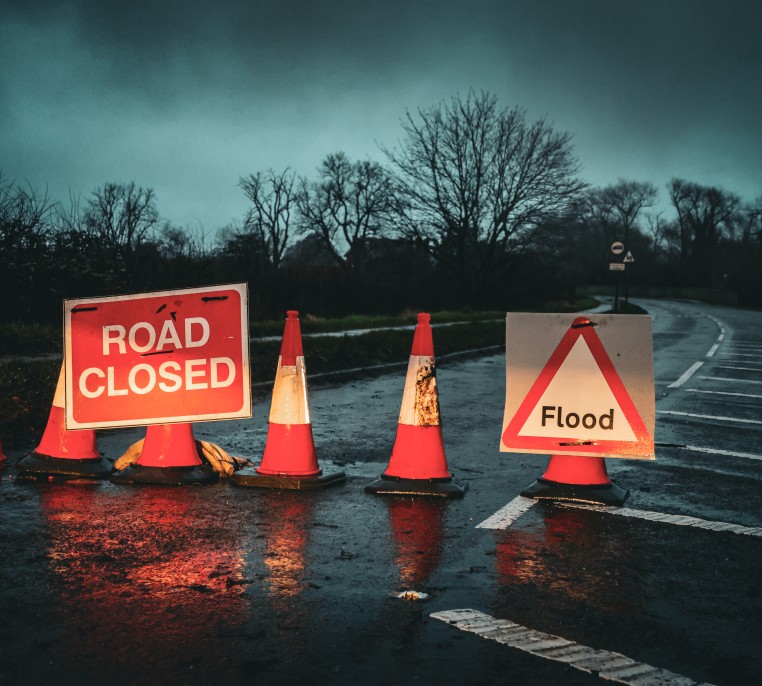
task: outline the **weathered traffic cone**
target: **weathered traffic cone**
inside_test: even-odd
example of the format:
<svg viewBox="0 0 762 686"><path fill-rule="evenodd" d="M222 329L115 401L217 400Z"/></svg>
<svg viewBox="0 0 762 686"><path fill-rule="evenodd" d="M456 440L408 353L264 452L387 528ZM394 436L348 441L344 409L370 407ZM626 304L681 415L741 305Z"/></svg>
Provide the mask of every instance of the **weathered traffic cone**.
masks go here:
<svg viewBox="0 0 762 686"><path fill-rule="evenodd" d="M395 494L437 496L451 498L462 498L468 486L456 483L449 472L443 444L435 370L433 339L429 313L419 313L407 373L396 437L388 467L381 477L364 488L366 492L377 494Z"/></svg>
<svg viewBox="0 0 762 686"><path fill-rule="evenodd" d="M298 312L290 309L287 315L273 391L266 444L261 464L255 469L242 469L231 476L231 482L237 485L267 488L302 489L322 488L345 480L345 474L340 472L324 476L318 464L314 444L307 392L306 372Z"/></svg>
<svg viewBox="0 0 762 686"><path fill-rule="evenodd" d="M95 431L90 429L67 430L65 423L65 399L64 370L62 365L48 421L39 445L36 450L22 458L15 466L19 476L39 477L54 476L100 479L106 478L112 473L112 462L101 455L97 448Z"/></svg>
<svg viewBox="0 0 762 686"><path fill-rule="evenodd" d="M524 490L521 495L528 498L584 502L607 505L622 506L629 495L629 489L625 489L610 480L606 468L604 459L598 457L563 455L552 455L545 473Z"/></svg>
<svg viewBox="0 0 762 686"><path fill-rule="evenodd" d="M194 437L191 423L152 425L147 427L146 437L136 461L119 471L113 473L110 480L114 483L123 484L143 483L165 485L200 485L216 482L219 476L212 467L201 460L199 444Z"/></svg>

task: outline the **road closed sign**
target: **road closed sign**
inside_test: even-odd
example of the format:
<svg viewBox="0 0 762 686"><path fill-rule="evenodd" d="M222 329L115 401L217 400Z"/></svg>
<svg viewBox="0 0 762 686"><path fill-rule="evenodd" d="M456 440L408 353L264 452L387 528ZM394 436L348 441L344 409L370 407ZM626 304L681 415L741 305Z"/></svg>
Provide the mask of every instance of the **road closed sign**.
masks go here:
<svg viewBox="0 0 762 686"><path fill-rule="evenodd" d="M251 392L249 363L247 284L229 285L109 297L69 300L64 301L66 423L67 429L106 428L251 417Z"/></svg>
<svg viewBox="0 0 762 686"><path fill-rule="evenodd" d="M655 398L654 394L651 317L639 315L597 315L508 313L507 318L506 345L506 401L500 451L607 457L654 459Z"/></svg>

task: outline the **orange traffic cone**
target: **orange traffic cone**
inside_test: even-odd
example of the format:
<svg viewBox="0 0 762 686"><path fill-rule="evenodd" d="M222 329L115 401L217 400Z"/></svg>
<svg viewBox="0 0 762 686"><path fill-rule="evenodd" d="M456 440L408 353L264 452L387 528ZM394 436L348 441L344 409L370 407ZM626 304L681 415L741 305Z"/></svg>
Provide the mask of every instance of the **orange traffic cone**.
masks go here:
<svg viewBox="0 0 762 686"><path fill-rule="evenodd" d="M62 365L47 425L37 449L23 458L17 463L16 468L20 476L58 476L102 479L108 477L112 470L112 462L101 455L97 448L95 431L86 429L78 430L66 430L65 419L64 370Z"/></svg>
<svg viewBox="0 0 762 686"><path fill-rule="evenodd" d="M621 506L629 495L629 490L623 488L609 479L604 458L585 456L561 455L552 455L545 473L520 494L525 497L540 499L572 501Z"/></svg>
<svg viewBox="0 0 762 686"><path fill-rule="evenodd" d="M266 444L261 464L255 469L243 469L231 475L231 482L237 485L267 488L305 489L321 488L345 480L345 474L340 472L324 476L318 465L313 438L308 399L305 366L298 312L290 310L287 315L273 391Z"/></svg>
<svg viewBox="0 0 762 686"><path fill-rule="evenodd" d="M458 498L463 496L468 487L454 482L448 468L443 444L435 370L433 339L429 313L419 313L407 373L395 442L388 467L381 477L364 488L366 492L377 494L425 495Z"/></svg>
<svg viewBox="0 0 762 686"><path fill-rule="evenodd" d="M0 463L4 462L7 458L3 450L2 443L0 440Z"/></svg>
<svg viewBox="0 0 762 686"><path fill-rule="evenodd" d="M147 426L146 437L136 461L120 471L113 473L110 480L114 483L125 484L143 483L166 485L202 485L218 481L218 475L211 466L202 462L199 453L199 446L193 435L192 424L168 424Z"/></svg>

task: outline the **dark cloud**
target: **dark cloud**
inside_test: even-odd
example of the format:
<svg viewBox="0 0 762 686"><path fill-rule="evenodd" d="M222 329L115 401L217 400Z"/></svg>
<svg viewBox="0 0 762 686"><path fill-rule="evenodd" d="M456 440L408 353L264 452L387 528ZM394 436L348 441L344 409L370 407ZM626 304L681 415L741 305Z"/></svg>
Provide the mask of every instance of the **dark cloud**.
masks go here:
<svg viewBox="0 0 762 686"><path fill-rule="evenodd" d="M407 2L291 2L174 0L166 2L51 1L2 0L0 31L0 166L7 175L49 185L55 194L86 193L107 180L134 180L156 189L162 211L182 224L196 218L212 229L241 214L244 204L236 185L239 176L258 169L291 166L308 175L324 155L342 148L352 156L381 158L377 143L394 145L404 110L429 106L472 88L493 91L505 106L519 105L572 133L588 179L603 184L624 177L665 183L672 175L720 185L750 198L762 192L762 46L757 36L762 20L762 4L755 1L675 0L524 0Z"/></svg>

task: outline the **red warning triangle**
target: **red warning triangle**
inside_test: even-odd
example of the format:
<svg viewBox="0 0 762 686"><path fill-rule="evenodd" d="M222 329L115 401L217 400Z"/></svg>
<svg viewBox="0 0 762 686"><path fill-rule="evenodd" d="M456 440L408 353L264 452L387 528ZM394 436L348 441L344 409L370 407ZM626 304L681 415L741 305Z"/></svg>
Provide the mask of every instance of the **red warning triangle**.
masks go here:
<svg viewBox="0 0 762 686"><path fill-rule="evenodd" d="M590 321L581 316L572 323L505 429L502 440L507 449L543 451L555 454L588 454L606 456L649 456L653 454L653 439Z"/></svg>

